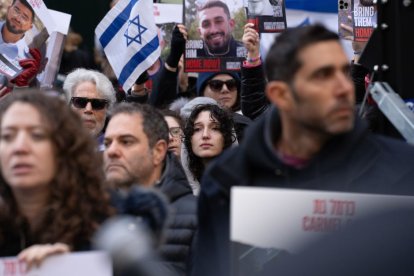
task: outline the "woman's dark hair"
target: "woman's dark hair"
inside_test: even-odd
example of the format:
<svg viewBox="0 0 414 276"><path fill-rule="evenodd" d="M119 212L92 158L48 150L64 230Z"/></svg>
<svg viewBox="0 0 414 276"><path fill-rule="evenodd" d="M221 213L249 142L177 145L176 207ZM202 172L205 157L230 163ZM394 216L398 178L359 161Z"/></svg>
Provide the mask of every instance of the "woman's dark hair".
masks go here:
<svg viewBox="0 0 414 276"><path fill-rule="evenodd" d="M191 172L196 180L200 181L205 168L202 158L195 155L192 149L192 144L191 139L194 133L194 125L197 118L201 112L206 111L210 111L210 118L216 119L220 126L220 131L224 139L224 143L223 150L229 148L235 140L234 128L233 121L231 114L227 111L223 109L216 105L207 104L205 105L199 105L194 108L190 115L186 123L184 130L184 144L187 150L188 154L188 160L189 168Z"/></svg>
<svg viewBox="0 0 414 276"><path fill-rule="evenodd" d="M102 158L96 149L97 145L90 134L83 126L80 117L70 109L66 102L55 96L49 96L37 90L21 92L15 92L0 101L0 127L4 115L11 106L16 103L28 104L36 109L40 113L43 123L49 132L54 151L56 163L56 173L49 186L51 191L45 210L44 217L38 228L27 231L30 238L30 242L39 244L60 242L68 244L74 250L83 249L85 245L90 243L90 239L101 222L114 212L109 204L109 197L104 188L104 177L102 167ZM22 229L28 229L28 222L19 211L13 192L3 176L4 169L0 169L0 225L7 225L7 231L0 229L0 243L7 243L7 234L12 232L21 233Z"/></svg>

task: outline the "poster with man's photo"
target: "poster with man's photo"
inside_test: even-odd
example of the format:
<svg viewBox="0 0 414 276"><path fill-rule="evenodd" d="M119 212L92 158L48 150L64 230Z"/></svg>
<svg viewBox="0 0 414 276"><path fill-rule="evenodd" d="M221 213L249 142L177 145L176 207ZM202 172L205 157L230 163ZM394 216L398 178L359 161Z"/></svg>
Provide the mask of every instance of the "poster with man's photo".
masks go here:
<svg viewBox="0 0 414 276"><path fill-rule="evenodd" d="M245 9L242 1L220 0L185 0L184 5L184 18L188 33L188 38L185 51L185 72L206 72L229 71L239 71L241 67L242 61L246 58L247 51L242 42L244 27L247 21L246 16Z"/></svg>
<svg viewBox="0 0 414 276"><path fill-rule="evenodd" d="M285 9L284 0L244 0L244 4L247 12L248 21L255 24L256 30L260 33L274 33L281 32L285 29L287 25L286 20L286 14Z"/></svg>
<svg viewBox="0 0 414 276"><path fill-rule="evenodd" d="M62 54L65 35L67 34L71 16L64 13L47 9L45 3L41 0L1 0L2 8L0 16L0 24L9 30L10 33L22 35L18 40L11 43L5 43L2 36L0 43L0 72L10 80L18 76L24 70L19 63L19 61L27 59L35 60L39 65L39 71L37 75L37 79L41 87L52 87L58 71ZM36 53L32 50L36 48Z"/></svg>

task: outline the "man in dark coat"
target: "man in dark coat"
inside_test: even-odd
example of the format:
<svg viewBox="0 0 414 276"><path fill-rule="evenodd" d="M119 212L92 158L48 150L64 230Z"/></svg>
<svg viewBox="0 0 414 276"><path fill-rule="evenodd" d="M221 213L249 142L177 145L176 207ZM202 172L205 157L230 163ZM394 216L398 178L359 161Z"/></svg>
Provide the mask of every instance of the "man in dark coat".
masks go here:
<svg viewBox="0 0 414 276"><path fill-rule="evenodd" d="M414 154L414 147L403 142L375 135L369 132L364 123L354 116L355 98L354 87L349 73L350 65L336 34L319 25L287 30L279 36L269 51L265 65L268 82L266 89L267 96L274 107L269 109L264 115L247 130L244 140L239 147L225 153L213 163L207 171L202 181L198 212L199 226L197 240L195 265L193 275L201 276L206 275L224 276L230 274L229 212L231 187L235 185L278 187L285 188L370 193L412 195L414 190L412 183Z"/></svg>
<svg viewBox="0 0 414 276"><path fill-rule="evenodd" d="M160 252L165 261L163 265L166 272L162 275L186 275L190 265L192 243L194 234L196 230L196 200L189 185L182 167L172 154L167 153L169 136L168 127L161 114L149 105L145 105L122 103L115 107L105 133L104 169L107 181L121 194L127 194L135 184L141 187L153 187L163 193L169 200L170 214L165 235L165 242L161 244Z"/></svg>

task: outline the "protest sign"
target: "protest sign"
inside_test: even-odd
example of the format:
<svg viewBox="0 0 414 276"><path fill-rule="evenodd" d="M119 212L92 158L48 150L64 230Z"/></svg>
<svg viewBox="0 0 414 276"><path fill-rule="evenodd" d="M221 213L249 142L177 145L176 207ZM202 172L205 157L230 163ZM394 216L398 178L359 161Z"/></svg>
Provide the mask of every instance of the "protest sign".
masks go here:
<svg viewBox="0 0 414 276"><path fill-rule="evenodd" d="M75 276L112 276L112 263L107 253L95 251L96 252L89 252L75 253L51 256L45 259L43 263L39 267L35 267L26 272L26 266L15 257L0 258L0 276Z"/></svg>
<svg viewBox="0 0 414 276"><path fill-rule="evenodd" d="M284 0L271 0L267 1L263 0L245 0L245 6L248 18L248 21L254 24L256 29L259 33L275 33L283 31L286 27L286 16Z"/></svg>
<svg viewBox="0 0 414 276"><path fill-rule="evenodd" d="M234 276L243 267L247 269L245 263L260 267L271 261L275 261L279 256L296 254L305 248L311 243L329 234L342 230L349 224L381 212L397 208L414 207L414 197L408 196L375 195L367 194L296 190L291 189L233 187L231 193L231 221L230 238L233 243L233 265Z"/></svg>
<svg viewBox="0 0 414 276"><path fill-rule="evenodd" d="M185 8L184 20L188 31L188 38L185 51L185 72L205 72L228 71L239 71L241 67L241 63L245 58L247 51L241 42L246 22L246 16L242 1L205 1L187 0L184 2Z"/></svg>

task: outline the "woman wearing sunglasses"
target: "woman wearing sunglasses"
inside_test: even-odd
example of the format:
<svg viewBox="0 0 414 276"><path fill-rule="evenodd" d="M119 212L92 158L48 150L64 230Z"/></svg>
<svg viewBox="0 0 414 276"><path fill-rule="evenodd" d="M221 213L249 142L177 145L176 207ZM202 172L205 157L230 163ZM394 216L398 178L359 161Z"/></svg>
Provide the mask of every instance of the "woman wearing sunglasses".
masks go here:
<svg viewBox="0 0 414 276"><path fill-rule="evenodd" d="M104 128L108 110L115 102L115 91L111 82L105 75L97 71L80 68L75 70L68 75L63 85L69 103L73 110L80 115L84 126L88 129L93 136L97 138L101 149L102 149L103 139L102 133Z"/></svg>
<svg viewBox="0 0 414 276"><path fill-rule="evenodd" d="M18 254L20 259L30 266L40 262L49 255L71 251L89 250L92 236L100 223L112 213L108 200L108 196L102 187L103 177L101 161L90 136L86 129L78 127L81 121L65 102L57 97L48 96L38 91L27 91L12 94L1 101L0 108L0 256L14 256Z"/></svg>
<svg viewBox="0 0 414 276"><path fill-rule="evenodd" d="M195 107L187 121L184 131L184 144L188 152L188 165L190 170L193 175L194 179L200 182L202 175L209 162L222 153L226 149L230 147L236 139L233 129L233 121L230 113L216 105L205 104L207 105L200 105Z"/></svg>
<svg viewBox="0 0 414 276"><path fill-rule="evenodd" d="M229 72L216 72L212 73L200 73L197 82L197 96L203 96L213 98L222 107L232 111L236 112L240 111L240 99L239 95L240 83L240 78L237 73Z"/></svg>

